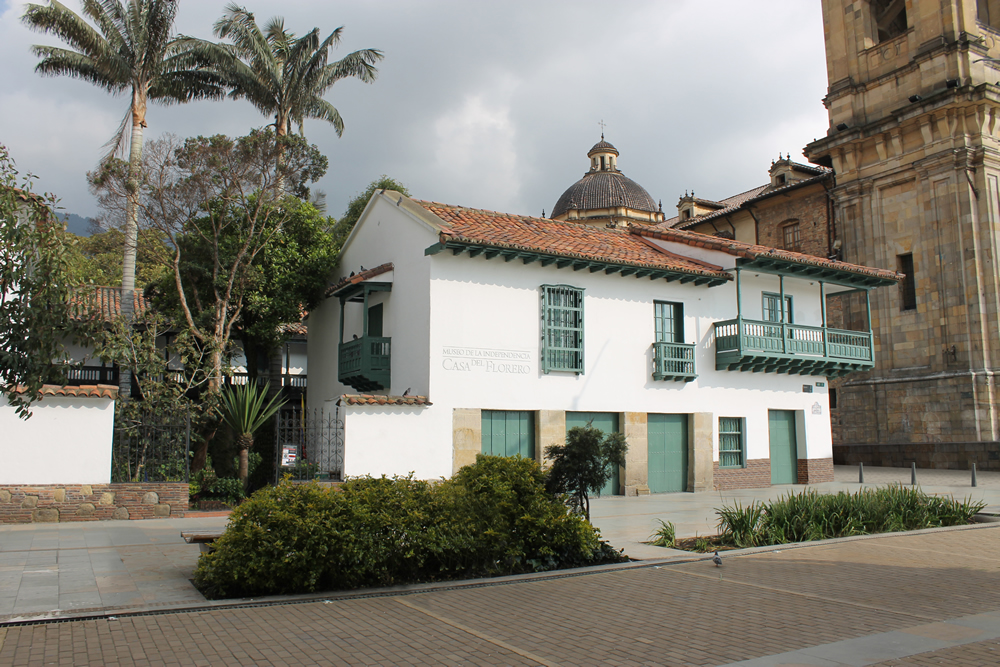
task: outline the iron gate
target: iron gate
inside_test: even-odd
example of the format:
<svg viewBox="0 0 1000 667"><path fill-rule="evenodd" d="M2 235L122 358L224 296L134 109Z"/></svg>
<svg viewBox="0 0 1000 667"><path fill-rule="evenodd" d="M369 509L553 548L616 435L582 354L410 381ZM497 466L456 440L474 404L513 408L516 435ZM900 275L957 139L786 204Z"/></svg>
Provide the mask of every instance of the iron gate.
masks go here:
<svg viewBox="0 0 1000 667"><path fill-rule="evenodd" d="M295 407L281 410L276 421L276 482L289 473L294 480L322 480L343 481L344 425L339 415L339 407L331 412L321 409L310 410Z"/></svg>

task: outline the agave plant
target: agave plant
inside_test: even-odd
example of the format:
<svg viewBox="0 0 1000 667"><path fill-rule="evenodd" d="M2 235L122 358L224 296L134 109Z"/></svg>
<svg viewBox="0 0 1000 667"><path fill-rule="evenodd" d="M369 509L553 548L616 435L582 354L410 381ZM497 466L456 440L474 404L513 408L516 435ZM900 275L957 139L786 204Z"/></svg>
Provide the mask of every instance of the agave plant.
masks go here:
<svg viewBox="0 0 1000 667"><path fill-rule="evenodd" d="M285 401L276 395L265 404L269 383L260 388L256 383L248 383L244 385L231 385L221 395L221 419L237 434L237 445L239 452L239 478L246 487L248 472L248 454L253 445L253 434L265 423L284 405Z"/></svg>

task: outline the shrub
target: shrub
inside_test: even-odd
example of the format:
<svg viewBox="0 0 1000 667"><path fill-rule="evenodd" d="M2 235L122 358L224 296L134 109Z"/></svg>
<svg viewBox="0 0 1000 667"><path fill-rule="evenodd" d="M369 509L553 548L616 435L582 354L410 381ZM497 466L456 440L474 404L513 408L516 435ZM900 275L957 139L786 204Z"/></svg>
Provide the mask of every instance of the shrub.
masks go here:
<svg viewBox="0 0 1000 667"><path fill-rule="evenodd" d="M768 503L756 502L742 508L738 503L718 509L720 534L727 543L741 547L798 542L847 536L967 524L986 504L968 499L963 501L927 495L917 489L893 485L887 487L862 489L854 494L843 492L833 495L820 495L814 490L788 495Z"/></svg>
<svg viewBox="0 0 1000 667"><path fill-rule="evenodd" d="M616 432L606 434L589 424L584 427L573 427L568 431L565 445L553 445L546 448L544 453L552 461L546 485L551 493L564 494L569 507L589 521L590 494L600 491L613 477L615 468L624 465L628 446L624 434Z"/></svg>
<svg viewBox="0 0 1000 667"><path fill-rule="evenodd" d="M595 529L585 520L570 514L558 498L545 491L545 474L532 459L479 456L475 464L462 469L455 477L438 485L407 478L357 478L344 483L339 489L324 489L315 484L283 484L258 491L235 511L223 536L215 544L215 552L201 556L195 575L195 583L207 597L260 596L412 583L470 576L490 576L627 560L600 539Z"/></svg>

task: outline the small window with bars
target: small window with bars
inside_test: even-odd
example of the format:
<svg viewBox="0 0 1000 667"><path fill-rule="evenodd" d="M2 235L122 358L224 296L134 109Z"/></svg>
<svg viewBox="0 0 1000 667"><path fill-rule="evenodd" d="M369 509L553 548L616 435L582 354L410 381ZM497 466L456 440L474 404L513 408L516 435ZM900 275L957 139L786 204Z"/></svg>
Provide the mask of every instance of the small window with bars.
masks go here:
<svg viewBox="0 0 1000 667"><path fill-rule="evenodd" d="M744 419L737 417L719 417L719 468L743 468L745 464Z"/></svg>
<svg viewBox="0 0 1000 667"><path fill-rule="evenodd" d="M584 317L584 290L566 285L542 285L541 310L542 369L545 374L551 371L568 371L580 374L584 373L584 333L583 329Z"/></svg>

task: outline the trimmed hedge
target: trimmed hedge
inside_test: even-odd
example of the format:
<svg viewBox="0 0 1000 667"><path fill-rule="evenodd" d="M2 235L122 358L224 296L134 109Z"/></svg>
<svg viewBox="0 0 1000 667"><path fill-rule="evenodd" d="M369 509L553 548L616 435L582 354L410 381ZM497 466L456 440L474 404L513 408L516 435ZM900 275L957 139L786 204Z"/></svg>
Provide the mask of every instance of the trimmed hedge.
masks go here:
<svg viewBox="0 0 1000 667"><path fill-rule="evenodd" d="M209 598L290 594L530 572L628 560L600 538L592 524L570 513L559 498L545 491L545 473L531 458L479 456L476 463L459 471L453 478L434 485L410 478L360 478L347 481L337 490L312 484L296 485L288 482L258 491L232 514L230 523L211 553L202 555L195 573L195 585Z"/></svg>

